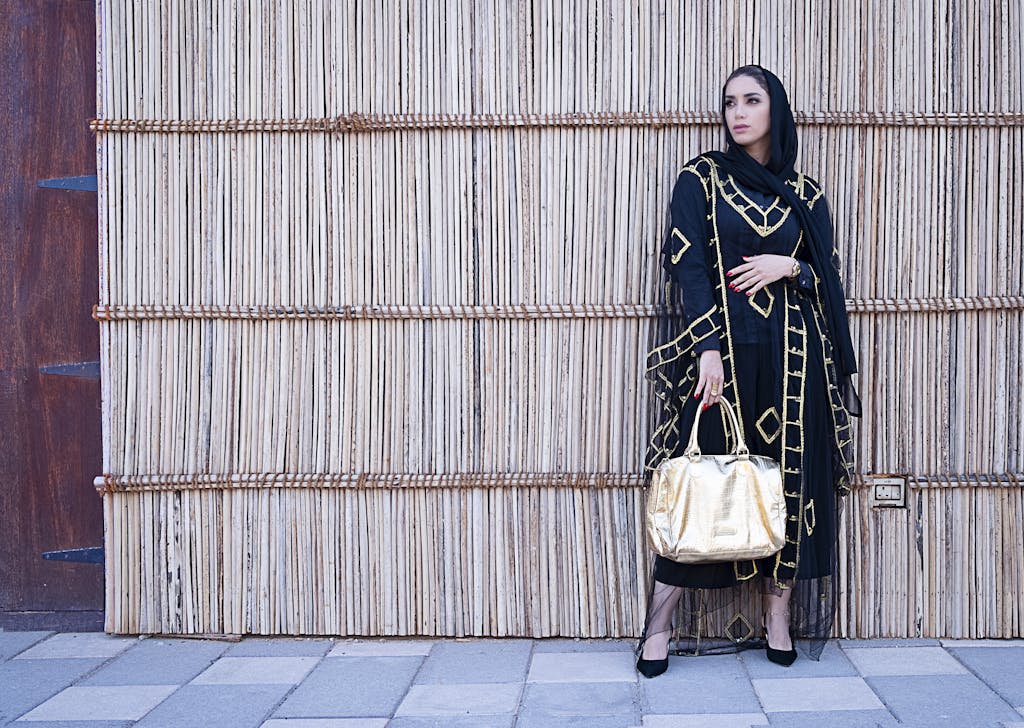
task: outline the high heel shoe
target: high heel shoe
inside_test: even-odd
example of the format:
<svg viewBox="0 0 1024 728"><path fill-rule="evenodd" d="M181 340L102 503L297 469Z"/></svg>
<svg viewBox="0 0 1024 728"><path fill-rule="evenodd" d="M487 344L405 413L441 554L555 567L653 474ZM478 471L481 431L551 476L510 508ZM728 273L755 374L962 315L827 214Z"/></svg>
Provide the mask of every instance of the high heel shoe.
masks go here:
<svg viewBox="0 0 1024 728"><path fill-rule="evenodd" d="M636 665L637 670L647 678L653 678L665 672L668 666L668 656L660 660L646 660L642 658L638 658Z"/></svg>
<svg viewBox="0 0 1024 728"><path fill-rule="evenodd" d="M766 655L769 661L788 668L797 659L797 653L794 647L789 650L780 650L772 648L769 643L766 622L767 613L763 614L762 622L765 632ZM774 614L781 614L785 616L788 623L789 611L782 612L767 612Z"/></svg>
<svg viewBox="0 0 1024 728"><path fill-rule="evenodd" d="M665 672L668 666L668 653L665 658L649 660L642 657L643 643L641 643L638 654L639 654L636 664L636 669L647 678L653 678Z"/></svg>

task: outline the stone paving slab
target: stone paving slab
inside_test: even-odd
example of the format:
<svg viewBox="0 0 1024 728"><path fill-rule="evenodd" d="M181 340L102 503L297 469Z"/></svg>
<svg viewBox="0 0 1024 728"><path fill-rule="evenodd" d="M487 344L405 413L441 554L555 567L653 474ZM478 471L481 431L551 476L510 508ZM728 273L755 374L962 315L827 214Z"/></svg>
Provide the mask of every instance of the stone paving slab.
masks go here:
<svg viewBox="0 0 1024 728"><path fill-rule="evenodd" d="M1019 718L1015 710L977 678L972 675L931 675L927 676L902 676L866 678L873 691L884 700L889 711L898 719L906 723L925 723L936 726L957 726L998 725L998 721L1013 721Z"/></svg>
<svg viewBox="0 0 1024 728"><path fill-rule="evenodd" d="M503 714L514 715L517 709L523 684L517 683L483 683L450 685L444 684L412 685L395 712L395 717L405 716L438 718L446 716L486 715Z"/></svg>
<svg viewBox="0 0 1024 728"><path fill-rule="evenodd" d="M519 716L515 724L516 728L585 728L633 728L637 725L637 719L630 715L614 716L601 715L597 716L588 715L566 716L553 720L550 716L526 714Z"/></svg>
<svg viewBox="0 0 1024 728"><path fill-rule="evenodd" d="M388 728L512 728L515 722L515 715L506 715L502 716L479 716L459 717L447 716L442 718L400 717L394 718L387 723Z"/></svg>
<svg viewBox="0 0 1024 728"><path fill-rule="evenodd" d="M888 647L864 649L844 649L845 654L863 676L932 675L957 674L966 674L968 670L941 647L935 646L923 647Z"/></svg>
<svg viewBox="0 0 1024 728"><path fill-rule="evenodd" d="M545 653L534 654L527 677L527 682L583 683L606 682L635 682L637 677L633 654L619 651L615 652Z"/></svg>
<svg viewBox="0 0 1024 728"><path fill-rule="evenodd" d="M328 638L300 638L273 637L269 638L248 638L229 646L224 655L231 657L280 657L311 656L322 657L333 647L334 641Z"/></svg>
<svg viewBox="0 0 1024 728"><path fill-rule="evenodd" d="M0 725L16 718L40 704L97 668L104 661L95 659L84 659L11 660L0 665Z"/></svg>
<svg viewBox="0 0 1024 728"><path fill-rule="evenodd" d="M107 658L115 656L137 643L139 639L128 637L116 637L101 633L61 633L52 636L17 654L13 660L28 659Z"/></svg>
<svg viewBox="0 0 1024 728"><path fill-rule="evenodd" d="M388 657L411 656L424 656L429 655L436 640L389 639L391 640L347 640L334 645L327 657Z"/></svg>
<svg viewBox="0 0 1024 728"><path fill-rule="evenodd" d="M533 650L533 654L553 652L560 653L585 652L628 652L632 654L637 640L597 639L574 639L548 638L535 640Z"/></svg>
<svg viewBox="0 0 1024 728"><path fill-rule="evenodd" d="M963 639L943 639L939 641L943 647L952 648L975 647L999 647L1020 648L1024 647L1024 640L1016 639L981 639L977 640Z"/></svg>
<svg viewBox="0 0 1024 728"><path fill-rule="evenodd" d="M261 728L387 728L388 718L290 718L288 719L272 719L263 723Z"/></svg>
<svg viewBox="0 0 1024 728"><path fill-rule="evenodd" d="M19 721L8 724L4 723L0 723L0 725L9 726L12 728L130 728L137 723L134 721Z"/></svg>
<svg viewBox="0 0 1024 728"><path fill-rule="evenodd" d="M362 717L377 718L392 715L408 690L414 676L424 661L422 657L368 657L364 658L324 658L275 712L274 717Z"/></svg>
<svg viewBox="0 0 1024 728"><path fill-rule="evenodd" d="M193 684L245 685L268 684L278 684L295 685L302 681L319 661L318 657L222 657L193 679Z"/></svg>
<svg viewBox="0 0 1024 728"><path fill-rule="evenodd" d="M54 721L77 720L138 721L177 689L178 685L137 685L133 686L73 686L67 688L19 718L18 722L44 720Z"/></svg>
<svg viewBox="0 0 1024 728"><path fill-rule="evenodd" d="M532 725L545 726L567 724L584 719L593 721L596 726L599 718L606 718L605 723L620 725L627 727L638 725L640 721L638 688L634 681L613 683L528 683L519 706L517 727Z"/></svg>
<svg viewBox="0 0 1024 728"><path fill-rule="evenodd" d="M742 661L735 655L687 657L670 656L668 671L652 679L638 676L641 693L641 707L644 714L762 713L762 710Z"/></svg>
<svg viewBox="0 0 1024 728"><path fill-rule="evenodd" d="M838 640L838 644L842 649L851 648L876 648L909 647L940 646L940 640L929 638L897 638L895 639L842 639Z"/></svg>
<svg viewBox="0 0 1024 728"><path fill-rule="evenodd" d="M994 648L989 646L950 648L950 653L1012 706L1024 706L1024 642L1017 641L1017 646L1005 650L1002 646Z"/></svg>
<svg viewBox="0 0 1024 728"><path fill-rule="evenodd" d="M813 712L808 711L796 712L770 713L768 717L772 727L787 728L808 728L812 727L829 728L898 728L902 725L885 709L873 710Z"/></svg>
<svg viewBox="0 0 1024 728"><path fill-rule="evenodd" d="M415 679L416 684L427 683L445 684L489 682L506 683L522 681L525 677L532 649L532 640L518 640L480 639L476 640L441 641L434 646Z"/></svg>
<svg viewBox="0 0 1024 728"><path fill-rule="evenodd" d="M761 712L754 713L732 713L689 715L685 714L647 715L643 717L642 728L750 728L769 725L767 717Z"/></svg>
<svg viewBox="0 0 1024 728"><path fill-rule="evenodd" d="M277 684L261 685L187 685L179 689L136 724L137 728L229 728L259 728L268 714L290 690L292 686Z"/></svg>
<svg viewBox="0 0 1024 728"><path fill-rule="evenodd" d="M185 684L207 669L227 648L227 643L215 641L147 639L127 650L117 659L105 664L102 668L78 683L82 685L156 685Z"/></svg>
<svg viewBox="0 0 1024 728"><path fill-rule="evenodd" d="M30 647L54 634L53 632L43 631L8 632L0 631L0 661L7 660Z"/></svg>
<svg viewBox="0 0 1024 728"><path fill-rule="evenodd" d="M866 682L861 677L823 677L819 678L792 678L754 679L751 682L766 713L783 712L818 712L885 709L885 707Z"/></svg>

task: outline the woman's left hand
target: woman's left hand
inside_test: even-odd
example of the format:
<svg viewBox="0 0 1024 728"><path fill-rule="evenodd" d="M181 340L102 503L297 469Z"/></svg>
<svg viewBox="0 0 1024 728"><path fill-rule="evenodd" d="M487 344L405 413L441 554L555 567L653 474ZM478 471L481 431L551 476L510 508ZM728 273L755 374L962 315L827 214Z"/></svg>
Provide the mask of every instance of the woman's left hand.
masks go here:
<svg viewBox="0 0 1024 728"><path fill-rule="evenodd" d="M743 256L744 263L726 272L730 279L729 288L752 295L770 283L788 277L793 271L794 257L770 254Z"/></svg>

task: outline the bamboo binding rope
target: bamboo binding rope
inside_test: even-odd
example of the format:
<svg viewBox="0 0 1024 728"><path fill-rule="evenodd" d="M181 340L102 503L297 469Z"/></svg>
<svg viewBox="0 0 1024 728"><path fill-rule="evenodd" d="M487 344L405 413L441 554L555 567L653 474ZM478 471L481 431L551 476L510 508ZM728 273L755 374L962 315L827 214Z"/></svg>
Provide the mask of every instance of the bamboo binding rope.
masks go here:
<svg viewBox="0 0 1024 728"><path fill-rule="evenodd" d="M588 113L531 114L476 114L464 115L442 114L370 114L352 113L333 118L313 119L94 119L89 122L90 129L97 133L275 133L288 132L343 133L347 134L392 131L458 130L515 128L524 129L559 128L642 127L658 128L701 125L717 127L721 124L718 112L625 112L605 111ZM960 113L870 112L808 112L794 111L796 123L803 126L830 126L843 125L860 126L957 127L1011 127L1024 125L1024 113L964 112Z"/></svg>
<svg viewBox="0 0 1024 728"><path fill-rule="evenodd" d="M752 59L781 73L802 127L800 168L823 183L835 225L866 410L856 432L859 478L842 525L839 633L847 637L1024 635L1024 509L1020 459L1024 273L1024 85L1019 4L946 0L879 1L849 17L844 6L769 0L757 3L451 3L216 2L97 2L97 118L101 344L107 629L115 632L634 636L641 630L650 556L642 539L641 450L652 425L651 393L643 374L662 282L657 256L673 181L684 161L722 142L717 119L712 110L725 73ZM908 476L907 509L873 509L868 475L883 472Z"/></svg>
<svg viewBox="0 0 1024 728"><path fill-rule="evenodd" d="M343 473L239 473L168 475L153 474L119 475L108 474L94 478L94 485L100 493L135 491L162 491L237 488L416 488L422 487L453 488L556 487L584 489L631 489L646 486L641 475L614 473L504 473ZM1024 482L1024 473L978 474L946 474L936 475L917 475L907 478L907 485L913 489L944 488L1020 488ZM854 490L871 488L871 482L858 477L850 486Z"/></svg>
<svg viewBox="0 0 1024 728"><path fill-rule="evenodd" d="M455 305L398 306L392 305L371 305L324 307L301 306L173 305L140 304L132 305L95 305L92 317L98 321L157 319L258 319L263 320L286 319L336 319L347 320L370 319L535 319L590 318L650 318L666 313L679 315L683 312L655 304L530 304L461 306ZM849 313L1004 310L1024 310L1024 296L977 296L971 297L924 299L853 299L846 302Z"/></svg>

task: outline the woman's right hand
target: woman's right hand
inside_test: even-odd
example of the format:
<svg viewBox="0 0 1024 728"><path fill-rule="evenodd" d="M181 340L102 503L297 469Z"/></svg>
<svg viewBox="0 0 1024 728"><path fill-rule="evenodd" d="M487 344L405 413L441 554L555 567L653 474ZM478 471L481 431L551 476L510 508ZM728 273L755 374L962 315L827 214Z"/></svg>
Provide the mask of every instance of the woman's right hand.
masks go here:
<svg viewBox="0 0 1024 728"><path fill-rule="evenodd" d="M695 398L703 398L701 406L705 409L720 400L724 386L724 371L721 356L719 350L706 350L700 354L699 369L699 376L695 392Z"/></svg>

